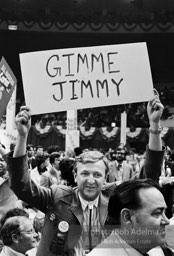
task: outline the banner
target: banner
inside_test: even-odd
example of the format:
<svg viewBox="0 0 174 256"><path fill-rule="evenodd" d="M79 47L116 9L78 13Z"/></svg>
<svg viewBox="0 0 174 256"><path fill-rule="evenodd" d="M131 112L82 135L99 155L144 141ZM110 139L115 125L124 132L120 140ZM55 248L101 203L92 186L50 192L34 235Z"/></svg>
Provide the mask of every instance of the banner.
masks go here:
<svg viewBox="0 0 174 256"><path fill-rule="evenodd" d="M10 99L14 89L17 83L17 80L9 66L3 56L0 62L0 117L5 114L6 108L8 103Z"/></svg>
<svg viewBox="0 0 174 256"><path fill-rule="evenodd" d="M146 43L135 43L133 44L113 45L89 47L64 49L25 53L20 54L20 62L26 103L30 108L33 115L37 114L96 107L148 101L153 95L153 86L149 61Z"/></svg>

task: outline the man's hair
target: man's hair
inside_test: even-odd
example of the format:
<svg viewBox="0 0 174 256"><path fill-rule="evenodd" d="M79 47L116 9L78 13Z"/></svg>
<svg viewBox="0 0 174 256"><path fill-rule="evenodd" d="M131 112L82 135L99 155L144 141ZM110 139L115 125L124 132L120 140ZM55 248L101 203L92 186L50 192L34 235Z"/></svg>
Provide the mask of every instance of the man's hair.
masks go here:
<svg viewBox="0 0 174 256"><path fill-rule="evenodd" d="M120 214L122 209L125 208L136 210L141 208L141 199L139 195L140 188L141 189L155 188L159 190L160 190L158 183L150 179L137 179L135 180L129 180L125 182L124 182L115 188L109 200L108 209L108 215L107 224L113 225L120 225Z"/></svg>
<svg viewBox="0 0 174 256"><path fill-rule="evenodd" d="M27 148L26 146L27 151L29 151L31 147L32 148L34 149L34 148L33 144L27 144Z"/></svg>
<svg viewBox="0 0 174 256"><path fill-rule="evenodd" d="M8 246L12 245L13 241L12 236L13 234L20 235L20 234L23 224L28 218L24 216L16 216L8 218L1 229L0 233L2 241L3 241L4 245Z"/></svg>
<svg viewBox="0 0 174 256"><path fill-rule="evenodd" d="M49 155L47 154L43 154L45 155L40 155L35 157L36 162L36 166L39 168L41 165L41 164L45 162L45 160L49 158Z"/></svg>
<svg viewBox="0 0 174 256"><path fill-rule="evenodd" d="M50 154L54 152L60 152L61 150L60 146L56 145L53 145L49 146L47 150L48 154Z"/></svg>
<svg viewBox="0 0 174 256"><path fill-rule="evenodd" d="M55 158L60 158L60 153L56 152L52 152L49 156L50 163L53 164L55 160Z"/></svg>
<svg viewBox="0 0 174 256"><path fill-rule="evenodd" d="M37 145L36 148L36 152L39 148L43 148L43 149L45 148L41 145Z"/></svg>
<svg viewBox="0 0 174 256"><path fill-rule="evenodd" d="M65 158L61 160L59 164L59 170L61 171L61 175L62 179L66 180L67 181L67 185L70 186L75 187L76 185L75 181L74 180L73 170L75 162L75 160L66 158Z"/></svg>
<svg viewBox="0 0 174 256"><path fill-rule="evenodd" d="M1 219L1 226L3 226L7 219L11 217L18 216L24 216L28 218L29 218L29 214L24 210L20 208L14 208L12 209L11 209L4 214Z"/></svg>
<svg viewBox="0 0 174 256"><path fill-rule="evenodd" d="M105 173L107 174L109 171L109 166L108 159L105 157L106 156L99 151L95 150L93 151L87 151L81 154L78 158L74 166L74 172L77 172L77 166L79 162L83 164L90 163L94 163L100 161L98 160L102 160L104 163L106 168Z"/></svg>
<svg viewBox="0 0 174 256"><path fill-rule="evenodd" d="M75 156L78 156L83 153L83 151L81 147L75 147L74 150Z"/></svg>

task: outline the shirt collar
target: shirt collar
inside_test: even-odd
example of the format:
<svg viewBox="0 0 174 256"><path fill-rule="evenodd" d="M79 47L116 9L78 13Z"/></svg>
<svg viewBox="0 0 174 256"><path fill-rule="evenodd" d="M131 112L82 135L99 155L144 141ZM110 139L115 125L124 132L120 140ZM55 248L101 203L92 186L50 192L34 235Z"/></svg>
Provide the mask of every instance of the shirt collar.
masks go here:
<svg viewBox="0 0 174 256"><path fill-rule="evenodd" d="M22 253L18 253L20 252L15 251L11 248L8 246L4 246L2 252L5 254L3 255L16 256L24 256L24 254Z"/></svg>
<svg viewBox="0 0 174 256"><path fill-rule="evenodd" d="M84 200L80 194L79 192L78 194L81 204L83 210L84 212L86 208L89 203L89 202L93 204L94 206L95 204L96 209L98 207L99 197L99 195L94 201L90 201Z"/></svg>

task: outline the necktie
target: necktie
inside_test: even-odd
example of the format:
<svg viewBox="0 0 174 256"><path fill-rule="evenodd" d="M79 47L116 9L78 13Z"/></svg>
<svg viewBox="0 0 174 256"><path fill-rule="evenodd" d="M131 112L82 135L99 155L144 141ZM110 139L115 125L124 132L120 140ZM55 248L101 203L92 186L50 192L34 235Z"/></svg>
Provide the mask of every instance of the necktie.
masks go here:
<svg viewBox="0 0 174 256"><path fill-rule="evenodd" d="M89 238L89 251L93 250L92 249L92 237L91 233L92 229L92 215L93 205L90 201L88 205L89 211L89 230L88 234Z"/></svg>
<svg viewBox="0 0 174 256"><path fill-rule="evenodd" d="M118 170L119 172L122 168L122 164L118 164Z"/></svg>

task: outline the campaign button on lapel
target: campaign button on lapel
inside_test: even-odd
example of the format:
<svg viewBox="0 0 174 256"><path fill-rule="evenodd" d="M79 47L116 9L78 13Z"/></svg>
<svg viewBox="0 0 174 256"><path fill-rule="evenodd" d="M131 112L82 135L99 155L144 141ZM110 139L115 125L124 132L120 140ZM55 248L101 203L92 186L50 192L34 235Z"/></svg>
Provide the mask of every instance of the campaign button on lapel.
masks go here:
<svg viewBox="0 0 174 256"><path fill-rule="evenodd" d="M69 224L65 221L61 221L58 225L58 227L59 231L63 232L67 232L69 229Z"/></svg>

